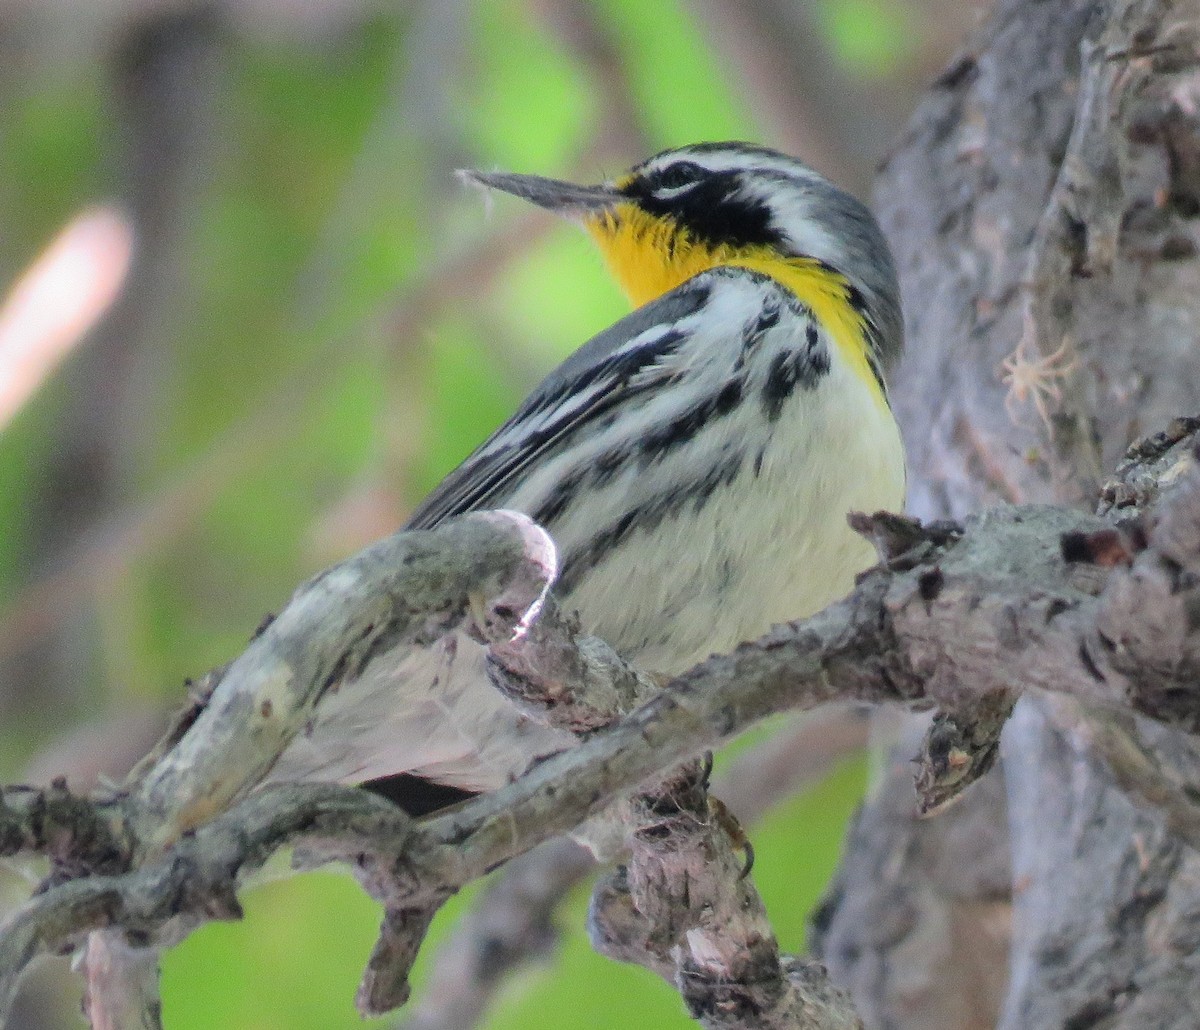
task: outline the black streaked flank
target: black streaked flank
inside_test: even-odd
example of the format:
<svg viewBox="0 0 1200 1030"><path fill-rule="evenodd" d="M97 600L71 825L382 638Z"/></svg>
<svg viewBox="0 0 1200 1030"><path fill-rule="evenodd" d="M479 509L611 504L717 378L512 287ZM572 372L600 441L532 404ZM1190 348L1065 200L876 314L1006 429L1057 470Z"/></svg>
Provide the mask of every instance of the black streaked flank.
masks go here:
<svg viewBox="0 0 1200 1030"><path fill-rule="evenodd" d="M847 301L858 315L862 318L867 345L867 357L868 365L881 391L886 399L888 395L887 386L883 371L883 346L879 329L872 317L871 310L861 290L853 284L847 281Z"/></svg>
<svg viewBox="0 0 1200 1030"><path fill-rule="evenodd" d="M640 466L644 468L661 459L673 450L689 441L714 421L730 414L741 402L744 385L744 376L735 376L727 381L718 393L710 396L659 428L648 433L643 437L639 445Z"/></svg>
<svg viewBox="0 0 1200 1030"><path fill-rule="evenodd" d="M778 325L782 311L782 306L778 298L773 295L765 299L762 310L749 330L744 333L742 348L735 363L735 371L741 370L746 362L751 356L768 331Z"/></svg>
<svg viewBox="0 0 1200 1030"><path fill-rule="evenodd" d="M869 348L867 355L868 365L879 388L886 402L890 405L888 398L888 390L886 380L881 366L879 353L873 348Z"/></svg>
<svg viewBox="0 0 1200 1030"><path fill-rule="evenodd" d="M820 378L830 371L830 360L828 352L823 348L805 348L800 350L779 352L773 359L761 395L764 413L769 421L774 422L778 420L785 402L791 395L797 386L807 389L813 389Z"/></svg>
<svg viewBox="0 0 1200 1030"><path fill-rule="evenodd" d="M859 288L846 280L847 300L853 309L862 317L868 318L870 313L866 300Z"/></svg>
<svg viewBox="0 0 1200 1030"><path fill-rule="evenodd" d="M611 448L597 456L592 463L592 473L591 482L598 486L603 485L610 481L615 475L628 461L631 455L631 446L620 446Z"/></svg>
<svg viewBox="0 0 1200 1030"><path fill-rule="evenodd" d="M735 376L726 382L720 391L642 438L636 445L614 447L600 453L589 464L579 467L561 479L546 498L529 514L538 523L549 528L564 513L581 490L599 488L609 482L633 460L635 452L638 468L643 470L686 443L715 421L733 412L742 401L745 383L744 376Z"/></svg>
<svg viewBox="0 0 1200 1030"><path fill-rule="evenodd" d="M733 378L726 383L716 397L714 407L714 414L719 417L726 415L733 411L741 401L743 382L741 378Z"/></svg>
<svg viewBox="0 0 1200 1030"><path fill-rule="evenodd" d="M562 477L555 485L548 497L533 511L529 513L531 518L540 525L549 526L566 510L587 478L590 470L586 467L580 467L571 473Z"/></svg>
<svg viewBox="0 0 1200 1030"><path fill-rule="evenodd" d="M691 514L699 514L719 487L727 487L737 478L745 456L739 450L713 466L703 478L661 493L633 508L614 523L600 530L585 543L564 556L561 573L555 585L560 596L567 595L592 568L632 533L652 530L667 518L682 513L690 504Z"/></svg>
<svg viewBox="0 0 1200 1030"><path fill-rule="evenodd" d="M764 410L769 421L775 422L779 417L783 403L791 393L798 380L797 372L794 362L794 352L785 351L777 354L772 361L767 380L762 389L762 399Z"/></svg>
<svg viewBox="0 0 1200 1030"><path fill-rule="evenodd" d="M528 513L538 524L548 528L565 512L583 488L592 489L602 487L612 480L616 474L631 463L634 451L631 446L619 446L608 449L596 456L589 464L580 466L560 479L548 496L535 508Z"/></svg>

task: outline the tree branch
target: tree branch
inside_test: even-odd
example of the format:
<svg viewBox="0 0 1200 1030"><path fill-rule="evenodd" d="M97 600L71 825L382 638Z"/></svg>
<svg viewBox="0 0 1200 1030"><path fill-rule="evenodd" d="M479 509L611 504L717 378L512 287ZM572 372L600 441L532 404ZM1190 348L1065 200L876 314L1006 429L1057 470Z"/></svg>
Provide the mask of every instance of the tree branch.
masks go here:
<svg viewBox="0 0 1200 1030"><path fill-rule="evenodd" d="M508 863L503 876L487 889L439 947L421 997L401 1026L406 1030L463 1030L481 1023L509 972L545 958L557 943L552 917L568 893L596 871L597 865L587 848L566 837L553 840ZM712 789L741 823L752 826L772 807L828 774L835 763L867 744L867 718L861 709L830 707L810 712L738 756L713 782Z"/></svg>
<svg viewBox="0 0 1200 1030"><path fill-rule="evenodd" d="M398 533L324 572L300 588L277 618L265 625L244 652L222 672L205 707L175 746L143 774L128 808L135 838L145 847L165 847L260 783L327 691L349 689L367 664L377 657L427 645L469 620L479 632L505 640L524 628L541 603L555 571L555 548L548 535L522 514L499 512L467 516L437 530Z"/></svg>
<svg viewBox="0 0 1200 1030"><path fill-rule="evenodd" d="M128 853L147 856L129 873L93 876L53 886L16 913L0 937L0 1000L7 1003L19 972L35 953L69 947L86 931L116 926L140 945L168 946L202 919L237 917L237 880L285 843L306 845L309 860L347 860L390 914L361 998L368 1010L402 1001L408 967L433 911L455 890L513 857L600 814L615 800L770 714L846 698L953 710L996 694L1032 688L1139 712L1194 733L1200 726L1200 699L1194 691L1200 659L1200 631L1191 615L1200 598L1200 477L1194 437L1179 441L1159 462L1161 487L1141 528L1114 551L1112 524L1081 513L1041 506L1002 508L968 520L958 533L906 523L910 546L862 576L852 595L809 620L777 627L762 639L697 666L623 720L542 763L509 786L417 825L382 801L356 790L311 784L263 789L169 843L160 832ZM348 678L365 658L361 627L364 613L347 607L355 572L378 582L437 582L423 611L411 594L402 606L391 600L381 621L379 594L364 594L369 623L415 639L463 618L480 583L492 587L491 600L478 607L481 624L511 626L537 597L547 574L547 557L535 526L515 516L473 517L434 533L404 533L313 581L230 668L182 743L164 758L184 774L178 755L208 745L270 767L245 740L257 727L229 730L230 711L259 711L263 699L247 683L282 699L277 677L249 678L242 670L289 668L288 687L306 704L335 671ZM13 850L41 847L39 805L18 791L8 809ZM131 828L146 825L144 798L160 814L162 793L143 786L123 800ZM337 610L341 629L296 657L298 641L326 616ZM718 936L692 939L691 969L718 949ZM682 807L666 816L698 826L704 821ZM372 568L382 554L399 561L388 572ZM664 813L648 811L638 818L643 829ZM872 525L896 527L895 516L879 516ZM812 974L785 967L792 982ZM85 811L79 826L95 825L95 816ZM464 533L479 549L463 551ZM432 566L442 578L422 580Z"/></svg>

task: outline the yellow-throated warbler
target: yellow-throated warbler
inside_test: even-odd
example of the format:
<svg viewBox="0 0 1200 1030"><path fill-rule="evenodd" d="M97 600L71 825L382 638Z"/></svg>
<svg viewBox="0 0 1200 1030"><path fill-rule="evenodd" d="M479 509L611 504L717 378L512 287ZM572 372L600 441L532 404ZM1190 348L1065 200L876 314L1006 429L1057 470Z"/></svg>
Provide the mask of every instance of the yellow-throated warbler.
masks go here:
<svg viewBox="0 0 1200 1030"><path fill-rule="evenodd" d="M762 634L775 622L808 616L848 591L856 573L872 562L872 547L847 528L847 511L901 507L905 476L901 440L887 400L884 372L903 348L898 284L886 242L868 209L799 161L764 148L738 143L692 145L654 156L611 184L583 186L528 175L463 172L468 181L516 195L583 224L638 309L578 349L535 390L517 411L419 506L408 525L424 529L471 509L503 508L523 510L552 534L561 561L555 596L593 632L648 672L675 675L710 654ZM359 782L404 772L465 789L490 789L521 773L534 758L570 744L570 737L521 716L486 680L480 646L462 636L390 669L369 668L363 678L319 704L312 732L294 741L272 778L320 778Z"/></svg>

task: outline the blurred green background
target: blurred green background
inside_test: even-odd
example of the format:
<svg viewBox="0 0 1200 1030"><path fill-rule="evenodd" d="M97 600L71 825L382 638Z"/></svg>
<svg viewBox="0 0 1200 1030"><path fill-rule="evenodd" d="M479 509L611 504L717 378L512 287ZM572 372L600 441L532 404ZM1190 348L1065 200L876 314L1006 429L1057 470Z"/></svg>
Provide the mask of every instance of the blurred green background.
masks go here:
<svg viewBox="0 0 1200 1030"><path fill-rule="evenodd" d="M78 786L121 773L147 748L191 677L237 654L264 613L277 609L301 579L400 525L413 503L490 431L553 364L627 309L582 235L503 198L490 209L455 183L454 167L499 167L595 181L665 147L704 139L743 138L790 150L865 197L875 168L923 89L969 29L975 12L955 0L439 0L387 3L364 0L56 0L0 0L0 352L40 339L12 313L47 247L90 205L106 205L107 221L82 275L120 274L122 233L132 232L132 260L115 303L70 339L66 359L36 376L0 421L0 777L42 780L63 772ZM329 1028L361 1026L351 1000L379 915L348 877L331 873L279 881L249 892L245 923L205 927L165 959L164 1002L167 1028ZM647 973L592 956L583 931L584 893L564 912L562 956L512 983L488 1027L688 1027L676 994ZM865 785L865 762L851 757L820 787L783 805L754 831L758 880L785 949L803 949L805 919L835 865L844 825ZM51 962L29 979L14 1027L77 1026L78 984ZM30 887L19 871L0 870L0 905L15 905ZM470 898L458 899L438 922L441 933ZM17 377L0 357L0 394Z"/></svg>

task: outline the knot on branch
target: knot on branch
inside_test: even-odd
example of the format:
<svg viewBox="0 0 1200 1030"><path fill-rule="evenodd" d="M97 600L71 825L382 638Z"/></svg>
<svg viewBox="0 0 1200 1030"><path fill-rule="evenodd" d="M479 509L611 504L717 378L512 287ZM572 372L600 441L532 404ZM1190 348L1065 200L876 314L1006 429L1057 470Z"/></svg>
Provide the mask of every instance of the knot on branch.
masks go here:
<svg viewBox="0 0 1200 1030"><path fill-rule="evenodd" d="M582 634L577 618L562 611L551 596L547 598L537 620L522 635L491 640L486 669L493 686L534 719L580 736L607 726L659 691L657 682L628 663L602 640Z"/></svg>
<svg viewBox="0 0 1200 1030"><path fill-rule="evenodd" d="M1145 550L1148 545L1148 539L1140 522L1132 522L1127 527L1101 529L1092 531L1073 531L1063 534L1060 540L1061 554L1063 561L1069 564L1085 564L1108 568L1119 566L1131 566L1137 554Z"/></svg>
<svg viewBox="0 0 1200 1030"><path fill-rule="evenodd" d="M1161 491L1177 479L1195 459L1196 436L1200 433L1200 416L1181 416L1172 420L1165 430L1142 439L1131 445L1111 478L1101 487L1098 514L1126 518L1137 514L1157 500Z"/></svg>
<svg viewBox="0 0 1200 1030"><path fill-rule="evenodd" d="M1125 695L1136 709L1153 717L1179 723L1190 732L1200 731L1200 708L1196 686L1200 681L1200 643L1197 631L1200 626L1200 468L1192 457L1165 493L1159 516L1148 521L1146 548L1128 568L1116 569L1105 590L1093 633L1086 642L1087 654L1100 676L1105 665L1127 679Z"/></svg>
<svg viewBox="0 0 1200 1030"><path fill-rule="evenodd" d="M51 874L42 889L82 876L110 874L126 871L131 860L132 846L118 805L71 793L64 779L57 779L46 789L18 785L0 788L0 857L30 852L43 854L51 860Z"/></svg>
<svg viewBox="0 0 1200 1030"><path fill-rule="evenodd" d="M1000 734L1018 696L1009 692L998 692L971 705L952 712L938 711L925 736L920 754L913 761L918 766L915 781L919 812L923 817L937 814L959 799L966 788L986 774L994 765L999 753Z"/></svg>
<svg viewBox="0 0 1200 1030"><path fill-rule="evenodd" d="M871 514L851 511L847 517L850 528L873 543L881 563L891 571L905 571L927 561L937 552L948 550L963 536L962 524L951 521L935 521L927 523L906 515L882 511Z"/></svg>
<svg viewBox="0 0 1200 1030"><path fill-rule="evenodd" d="M730 961L719 937L694 931L688 934L688 957L681 965L677 980L678 989L691 1017L707 1028L734 1028L804 1024L781 1023L781 1019L793 1019L799 985L812 1009L818 1010L820 997L839 997L828 981L823 965L815 964L814 976L794 979L790 975L795 958L779 955L774 937L747 943L735 961ZM851 1012L849 997L839 996L840 1004ZM823 1028L834 1024L820 1021L813 1024ZM824 1012L813 1011L813 1016L823 1020Z"/></svg>

